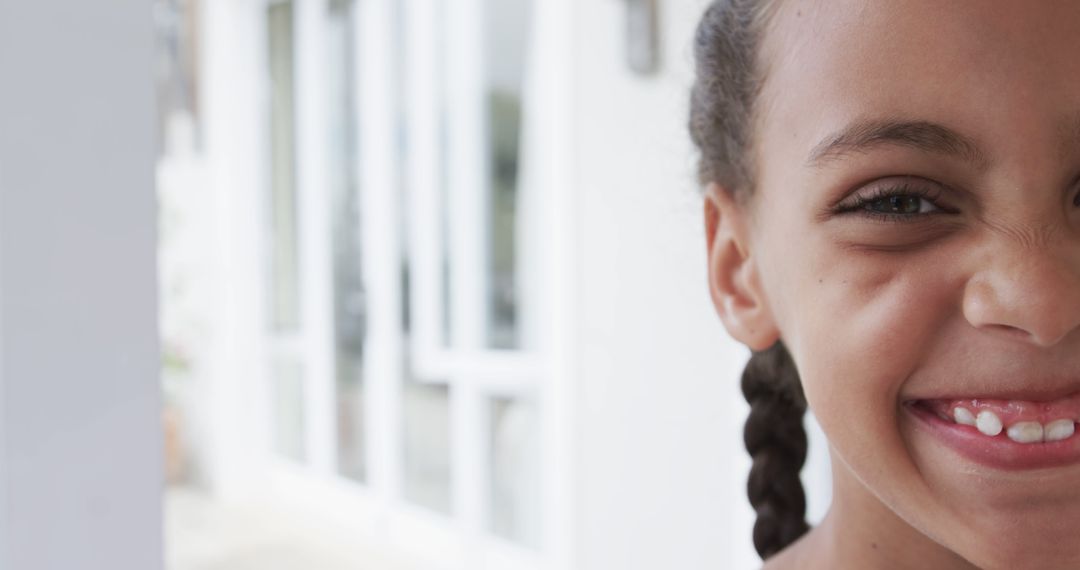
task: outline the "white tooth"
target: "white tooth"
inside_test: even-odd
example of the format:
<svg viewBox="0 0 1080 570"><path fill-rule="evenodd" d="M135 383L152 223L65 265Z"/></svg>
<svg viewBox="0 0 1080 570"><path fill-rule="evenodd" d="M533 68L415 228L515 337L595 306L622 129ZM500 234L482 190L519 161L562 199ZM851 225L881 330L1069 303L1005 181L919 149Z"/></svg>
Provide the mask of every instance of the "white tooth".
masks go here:
<svg viewBox="0 0 1080 570"><path fill-rule="evenodd" d="M1001 433L1003 425L999 417L993 412L989 410L981 410L976 417L976 428L982 433L989 436L995 436Z"/></svg>
<svg viewBox="0 0 1080 570"><path fill-rule="evenodd" d="M1044 430L1044 441L1059 441L1068 438L1073 435L1075 428L1075 424L1073 420L1069 419L1060 419L1047 423Z"/></svg>
<svg viewBox="0 0 1080 570"><path fill-rule="evenodd" d="M970 410L962 407L956 407L953 411L954 420L958 424L972 426L976 426L976 418Z"/></svg>
<svg viewBox="0 0 1080 570"><path fill-rule="evenodd" d="M1042 424L1036 421L1022 421L1008 427L1007 436L1012 440L1019 443L1033 443L1042 441L1044 432Z"/></svg>

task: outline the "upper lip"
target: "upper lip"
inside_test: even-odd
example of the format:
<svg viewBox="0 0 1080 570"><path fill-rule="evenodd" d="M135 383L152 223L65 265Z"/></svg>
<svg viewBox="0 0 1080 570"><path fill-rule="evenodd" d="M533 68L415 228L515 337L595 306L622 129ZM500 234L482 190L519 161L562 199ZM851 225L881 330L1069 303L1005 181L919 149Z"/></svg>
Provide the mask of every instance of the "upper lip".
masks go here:
<svg viewBox="0 0 1080 570"><path fill-rule="evenodd" d="M992 382L981 383L977 386L973 385L968 389L961 389L951 388L947 393L920 395L902 398L906 402L912 402L920 400L942 400L963 399L1004 400L1038 402L1048 402L1080 396L1080 377L1067 380L1036 380L1017 382L1015 378L998 383Z"/></svg>

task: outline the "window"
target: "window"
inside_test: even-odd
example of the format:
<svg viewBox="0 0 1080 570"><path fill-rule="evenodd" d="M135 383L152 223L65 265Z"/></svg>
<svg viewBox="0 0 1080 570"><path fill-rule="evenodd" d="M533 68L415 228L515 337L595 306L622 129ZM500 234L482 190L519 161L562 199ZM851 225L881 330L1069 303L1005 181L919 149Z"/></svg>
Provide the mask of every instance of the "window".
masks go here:
<svg viewBox="0 0 1080 570"><path fill-rule="evenodd" d="M336 376L337 449L336 461L338 473L358 481L367 481L367 464L364 423L364 405L363 358L367 316L367 301L363 279L363 256L360 240L359 148L357 135L355 53L355 0L329 0L327 4L326 53L328 154L327 177L330 193L330 213L332 217L334 357Z"/></svg>
<svg viewBox="0 0 1080 570"><path fill-rule="evenodd" d="M274 402L275 449L284 456L297 461L305 461L307 432L305 419L306 385L305 363L301 346L300 245L296 165L296 128L294 82L294 8L292 2L271 3L267 8L267 45L269 69L269 188L268 243L270 252L268 276L269 324L272 347L271 354L272 397Z"/></svg>
<svg viewBox="0 0 1080 570"><path fill-rule="evenodd" d="M415 381L406 386L406 417L437 417L448 424L449 441L428 439L430 450L405 455L429 457L431 464L445 467L443 447L449 445L449 475L438 470L440 483L449 486L451 514L465 523L524 546L541 548L539 481L541 411L537 401L540 373L532 340L536 336L531 315L538 303L524 295L520 276L535 269L537 261L526 256L530 239L517 205L524 186L521 169L525 81L532 7L531 0L477 0L462 3L416 2L406 32L410 37L410 121L408 217L412 322L409 361ZM410 410L409 406L434 406L437 401L438 416Z"/></svg>
<svg viewBox="0 0 1080 570"><path fill-rule="evenodd" d="M220 262L234 288L226 306L228 333L215 340L222 363L213 420L231 432L213 447L221 479L236 482L262 476L275 496L318 497L342 519L405 528L401 536L434 535L429 544L510 550L535 559L544 549L542 495L545 483L540 437L546 424L535 312L540 303L526 277L538 275L536 221L520 205L530 190L523 137L529 111L525 89L534 2L525 0L263 0L253 3L214 3L210 25L217 50L228 44L228 58L215 60L215 122L208 125L221 175L216 184L231 197L220 202L231 250ZM256 72L231 74L249 63Z"/></svg>

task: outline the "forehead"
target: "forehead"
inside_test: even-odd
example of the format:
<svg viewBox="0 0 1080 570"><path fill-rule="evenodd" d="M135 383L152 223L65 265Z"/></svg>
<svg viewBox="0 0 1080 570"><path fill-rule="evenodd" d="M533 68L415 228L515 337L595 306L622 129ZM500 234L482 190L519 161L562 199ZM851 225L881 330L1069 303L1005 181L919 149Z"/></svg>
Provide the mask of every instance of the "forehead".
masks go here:
<svg viewBox="0 0 1080 570"><path fill-rule="evenodd" d="M1047 146L1062 139L1062 129L1075 127L1080 106L1080 2L1055 1L1019 2L1012 0L782 0L768 26L761 48L761 62L767 77L758 102L759 144L805 154L822 140L855 121L880 118L928 121L944 124L987 145L994 158L1030 153L1045 153ZM780 149L765 149L767 155Z"/></svg>

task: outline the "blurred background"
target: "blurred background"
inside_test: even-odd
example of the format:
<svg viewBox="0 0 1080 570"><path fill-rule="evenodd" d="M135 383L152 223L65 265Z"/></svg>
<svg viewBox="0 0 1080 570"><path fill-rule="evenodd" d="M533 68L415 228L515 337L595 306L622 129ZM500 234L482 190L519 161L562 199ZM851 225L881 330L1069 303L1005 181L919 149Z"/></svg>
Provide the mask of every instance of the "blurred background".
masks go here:
<svg viewBox="0 0 1080 570"><path fill-rule="evenodd" d="M693 29L706 3L702 0L153 0L158 133L159 283L166 474L164 505L165 551L168 570L654 569L755 568L740 429L746 412L737 381L748 352L725 336L707 295L702 217L686 123ZM823 445L813 445L806 473L812 521L821 517L829 499Z"/></svg>

